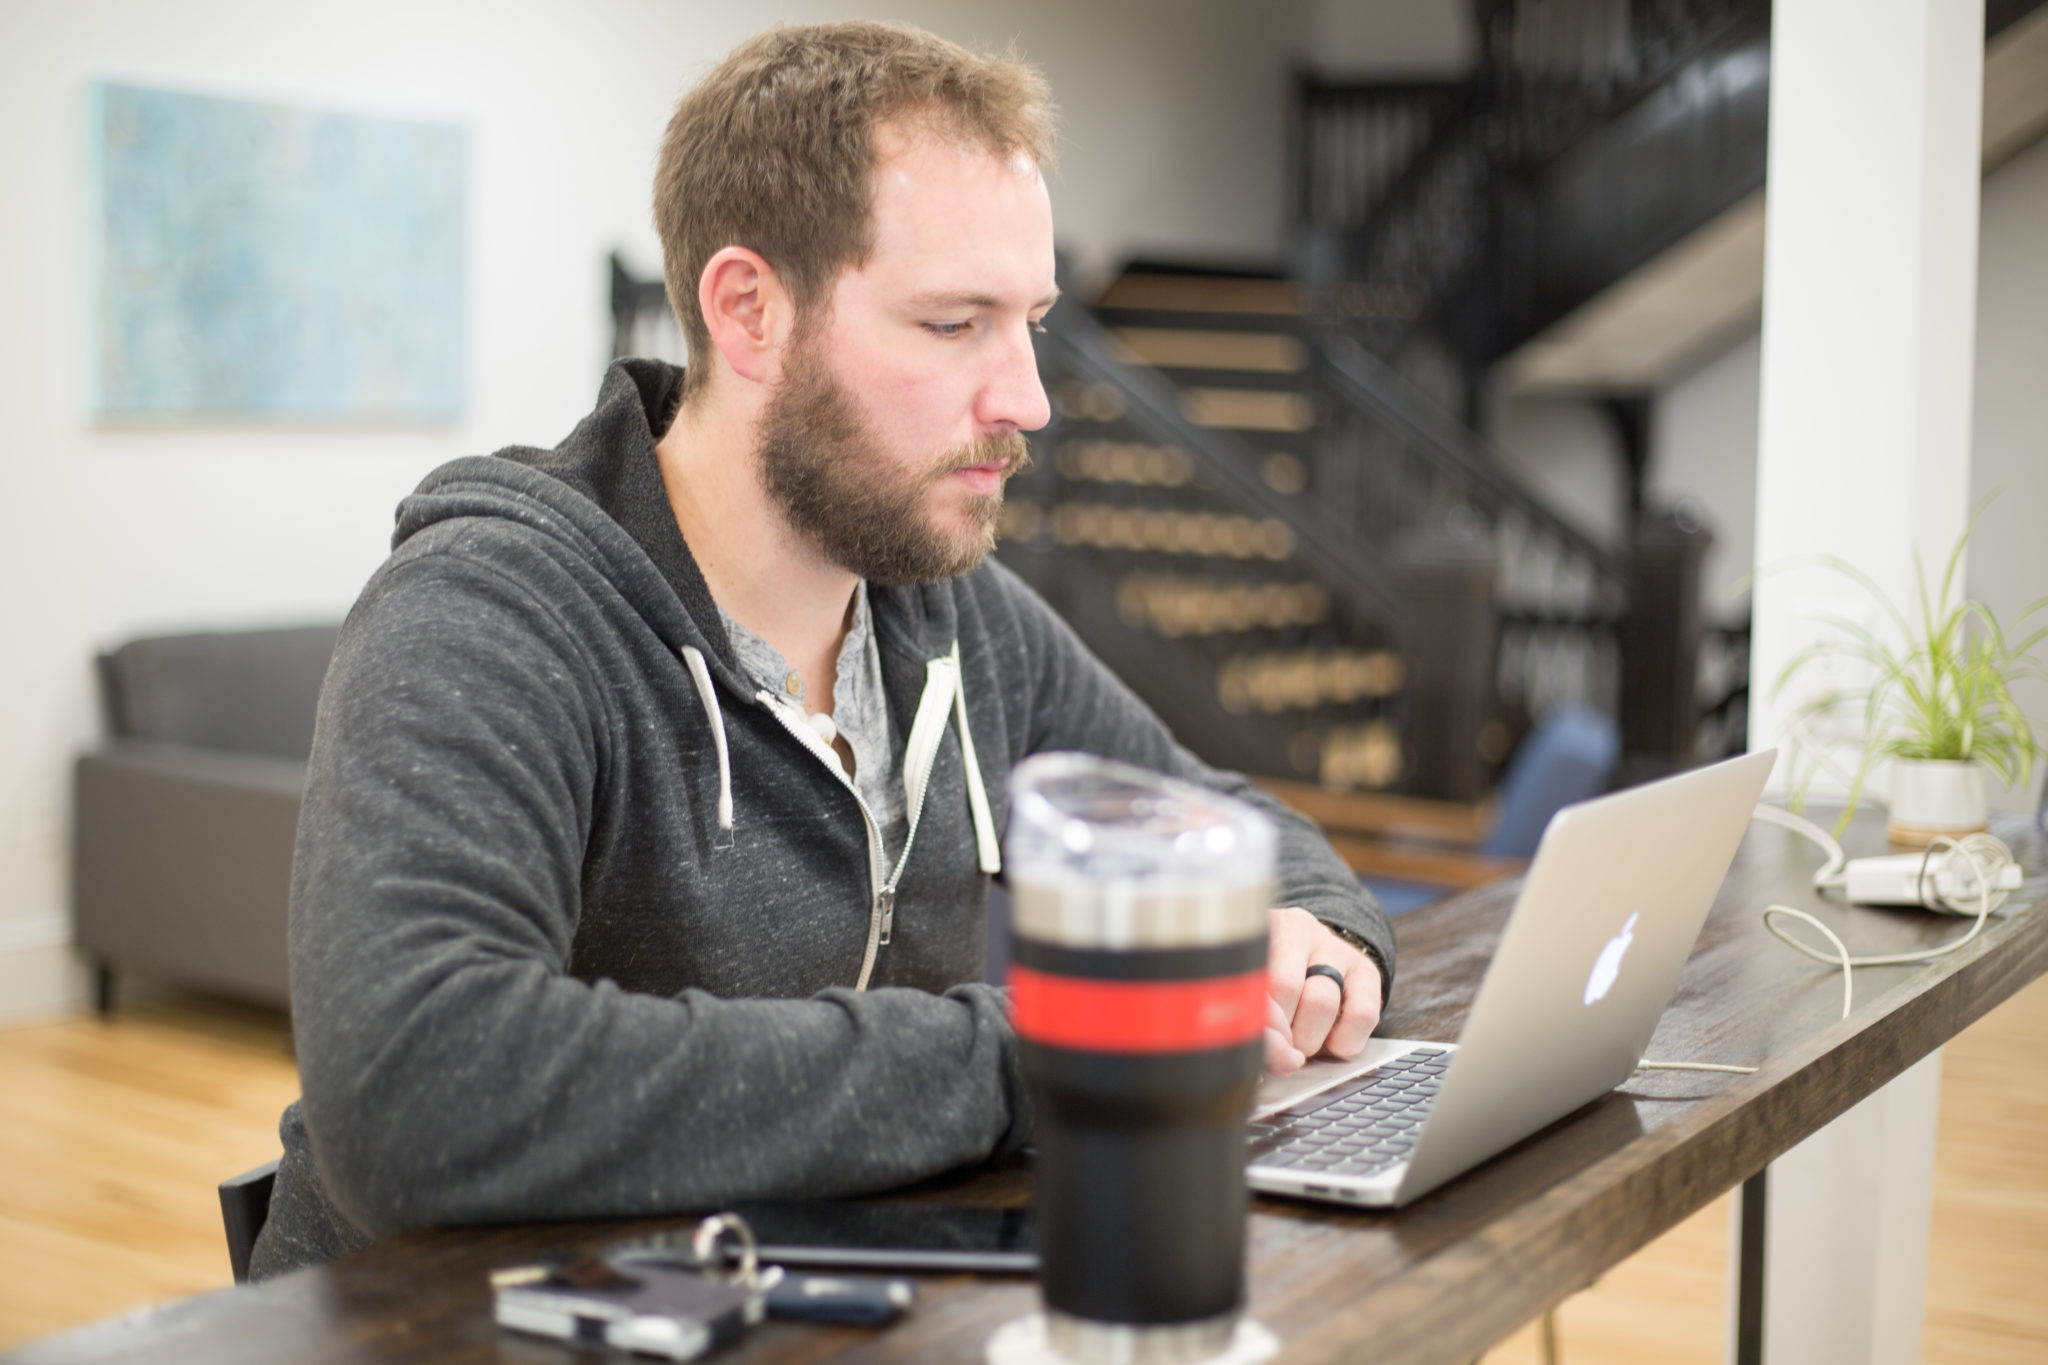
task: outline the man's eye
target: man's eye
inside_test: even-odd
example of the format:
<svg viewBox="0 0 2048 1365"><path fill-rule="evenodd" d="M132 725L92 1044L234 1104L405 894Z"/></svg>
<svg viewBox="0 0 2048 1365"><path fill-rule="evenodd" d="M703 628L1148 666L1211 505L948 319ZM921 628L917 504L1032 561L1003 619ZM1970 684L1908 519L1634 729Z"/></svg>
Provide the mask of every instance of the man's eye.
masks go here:
<svg viewBox="0 0 2048 1365"><path fill-rule="evenodd" d="M972 325L968 322L928 322L924 324L926 328L935 334L944 338L953 338L962 335Z"/></svg>
<svg viewBox="0 0 2048 1365"><path fill-rule="evenodd" d="M1035 318L1029 320L1030 329L1034 332L1039 333L1044 333L1048 330L1042 318Z"/></svg>

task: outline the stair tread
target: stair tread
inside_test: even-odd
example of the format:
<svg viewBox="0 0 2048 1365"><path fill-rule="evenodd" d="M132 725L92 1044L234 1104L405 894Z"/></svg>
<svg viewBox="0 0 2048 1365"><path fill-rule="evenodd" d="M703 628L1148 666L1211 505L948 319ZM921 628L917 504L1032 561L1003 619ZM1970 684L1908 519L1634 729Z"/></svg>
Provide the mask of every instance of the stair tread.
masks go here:
<svg viewBox="0 0 2048 1365"><path fill-rule="evenodd" d="M1204 330L1230 333L1299 335L1306 324L1299 313L1277 313L1254 311L1200 311L1101 304L1093 310L1096 318L1109 327L1137 327L1167 330Z"/></svg>
<svg viewBox="0 0 2048 1365"><path fill-rule="evenodd" d="M1163 368L1238 370L1250 372L1292 374L1308 368L1308 349L1300 338L1283 333L1164 327L1119 327L1114 333L1133 361Z"/></svg>
<svg viewBox="0 0 2048 1365"><path fill-rule="evenodd" d="M1177 310L1192 312L1294 314L1302 312L1301 290L1293 281L1222 276L1218 277L1153 274L1126 274L1113 281L1098 300L1098 306Z"/></svg>
<svg viewBox="0 0 2048 1365"><path fill-rule="evenodd" d="M1262 390L1216 387L1196 387L1182 390L1182 410L1187 419L1201 426L1249 431L1299 433L1314 429L1316 407L1308 395L1289 390Z"/></svg>

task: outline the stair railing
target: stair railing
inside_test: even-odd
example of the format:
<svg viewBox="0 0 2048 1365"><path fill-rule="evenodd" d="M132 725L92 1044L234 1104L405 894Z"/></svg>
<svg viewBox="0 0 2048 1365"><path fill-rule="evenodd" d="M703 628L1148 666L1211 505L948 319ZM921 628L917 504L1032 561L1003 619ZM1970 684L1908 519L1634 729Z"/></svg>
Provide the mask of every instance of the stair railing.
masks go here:
<svg viewBox="0 0 2048 1365"><path fill-rule="evenodd" d="M1458 419L1429 402L1408 381L1347 334L1334 330L1316 338L1318 388L1347 415L1356 415L1390 431L1412 457L1428 465L1437 477L1456 486L1460 496L1493 522L1510 515L1526 520L1537 532L1558 541L1568 553L1586 562L1603 582L1619 588L1624 576L1621 562L1605 545L1561 514L1510 473L1502 454Z"/></svg>
<svg viewBox="0 0 2048 1365"><path fill-rule="evenodd" d="M1294 211L1297 221L1317 229L1342 231L1368 222L1391 183L1444 123L1460 117L1473 92L1462 82L1331 82L1304 71L1295 73L1298 149L1301 160L1293 169Z"/></svg>
<svg viewBox="0 0 2048 1365"><path fill-rule="evenodd" d="M669 308L664 282L660 278L640 279L631 274L617 252L609 255L609 306L613 321L612 358L654 355L680 362L684 359L681 333Z"/></svg>
<svg viewBox="0 0 2048 1365"><path fill-rule="evenodd" d="M1629 560L1569 519L1514 475L1503 455L1340 328L1329 328L1315 336L1314 384L1326 415L1317 477L1333 513L1364 539L1388 544L1416 526L1454 520L1490 542L1498 568L1495 596L1498 635L1493 693L1531 719L1563 701L1582 702L1617 714L1622 708L1621 633L1631 589Z"/></svg>
<svg viewBox="0 0 2048 1365"><path fill-rule="evenodd" d="M1434 629L1430 577L1443 566L1444 537L1477 547L1500 571L1490 574L1495 640L1477 677L1456 679L1457 690L1501 699L1513 711L1535 716L1557 703L1578 700L1617 713L1621 708L1621 637L1629 591L1629 560L1556 510L1516 476L1496 450L1340 329L1312 332L1311 387L1324 435L1311 478L1299 491L1280 491L1268 482L1260 454L1241 436L1195 424L1181 409L1181 390L1155 369L1121 360L1113 334L1083 309L1054 309L1040 343L1041 368L1055 388L1069 377L1115 389L1120 417L1151 441L1183 449L1201 465L1213 490L1257 515L1279 519L1296 531L1296 561L1362 613L1385 623L1410 655ZM1438 540L1414 563L1409 550L1433 534Z"/></svg>
<svg viewBox="0 0 2048 1365"><path fill-rule="evenodd" d="M1475 12L1481 35L1481 63L1457 99L1406 84L1297 82L1297 263L1324 313L1351 319L1362 341L1381 354L1391 356L1485 271L1502 175L1554 157L1612 112L1648 92L1764 4L1764 0L1477 0ZM1367 117L1388 121L1390 106L1406 101L1419 110L1425 97L1438 115L1399 171L1371 162L1361 185L1357 162L1313 153L1344 127ZM1331 213L1329 207L1362 206L1362 211Z"/></svg>
<svg viewBox="0 0 2048 1365"><path fill-rule="evenodd" d="M1052 309L1038 338L1041 371L1111 387L1119 395L1123 420L1156 443L1183 451L1227 500L1255 514L1284 523L1292 533L1292 559L1397 633L1406 613L1397 571L1378 547L1362 539L1318 503L1276 491L1261 477L1259 456L1243 439L1227 431L1198 425L1183 412L1181 389L1152 367L1122 360L1112 334L1080 306Z"/></svg>

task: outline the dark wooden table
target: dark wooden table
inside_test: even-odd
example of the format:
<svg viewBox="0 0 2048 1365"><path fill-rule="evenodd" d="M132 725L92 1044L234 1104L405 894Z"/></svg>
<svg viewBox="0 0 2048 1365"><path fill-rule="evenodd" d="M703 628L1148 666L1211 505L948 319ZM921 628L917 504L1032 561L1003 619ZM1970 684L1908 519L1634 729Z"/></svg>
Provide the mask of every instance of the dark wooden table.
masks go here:
<svg viewBox="0 0 2048 1365"><path fill-rule="evenodd" d="M1965 924L1927 913L1835 908L1806 889L1819 853L1789 832L1753 824L1649 1050L1657 1058L1757 1065L1754 1076L1649 1071L1407 1209L1380 1215L1258 1198L1250 1225L1250 1312L1281 1337L1287 1361L1465 1362L1734 1186L1925 1056L2048 969L2048 843L2023 820L2000 827L2032 874L2010 911L1967 948L1926 965L1858 970L1854 1016L1841 1021L1839 972L1802 958L1766 935L1757 912L1771 900L1813 910L1858 952L1898 952L1945 943ZM263 1285L203 1295L46 1339L7 1357L17 1365L93 1362L566 1362L617 1358L499 1332L490 1315L488 1269L582 1250L674 1221L448 1230L412 1236ZM1021 1279L933 1276L907 1319L882 1332L769 1323L720 1360L977 1361L992 1330L1036 1307L1035 1287ZM1442 902L1399 919L1400 977L1383 1032L1412 1038L1454 1040L1507 916L1515 886L1505 883ZM1027 1171L978 1172L919 1193L956 1200L1015 1203L1028 1195ZM1852 855L1883 850L1878 823L1862 818L1844 841Z"/></svg>

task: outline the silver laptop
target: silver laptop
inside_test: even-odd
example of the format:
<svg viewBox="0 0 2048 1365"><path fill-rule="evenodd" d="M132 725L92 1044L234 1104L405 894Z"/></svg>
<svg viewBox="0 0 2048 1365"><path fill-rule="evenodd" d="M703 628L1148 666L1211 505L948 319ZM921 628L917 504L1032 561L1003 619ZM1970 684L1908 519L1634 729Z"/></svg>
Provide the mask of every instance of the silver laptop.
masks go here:
<svg viewBox="0 0 2048 1365"><path fill-rule="evenodd" d="M1776 757L1766 750L1564 808L1549 822L1457 1045L1374 1038L1353 1062L1313 1062L1288 1078L1263 1081L1254 1103L1248 1183L1263 1192L1371 1206L1403 1205L1603 1094L1628 1077L1640 1061L1733 858Z"/></svg>

